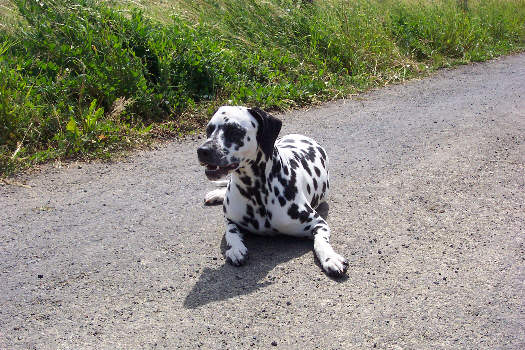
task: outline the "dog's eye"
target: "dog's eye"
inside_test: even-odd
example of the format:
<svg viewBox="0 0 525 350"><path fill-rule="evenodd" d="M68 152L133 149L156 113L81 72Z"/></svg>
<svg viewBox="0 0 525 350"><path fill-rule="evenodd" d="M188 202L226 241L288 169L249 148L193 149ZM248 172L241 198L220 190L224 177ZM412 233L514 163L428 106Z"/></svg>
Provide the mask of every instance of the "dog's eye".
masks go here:
<svg viewBox="0 0 525 350"><path fill-rule="evenodd" d="M208 138L209 138L214 131L215 129L215 125L211 124L209 125L208 126L206 130L206 134Z"/></svg>

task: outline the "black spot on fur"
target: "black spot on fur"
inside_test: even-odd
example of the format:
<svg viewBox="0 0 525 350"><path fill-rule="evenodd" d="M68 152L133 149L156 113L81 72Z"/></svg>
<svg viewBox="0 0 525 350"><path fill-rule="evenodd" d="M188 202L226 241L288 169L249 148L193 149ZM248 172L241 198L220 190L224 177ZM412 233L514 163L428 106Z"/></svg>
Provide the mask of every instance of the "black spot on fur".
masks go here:
<svg viewBox="0 0 525 350"><path fill-rule="evenodd" d="M304 227L304 231L308 231L312 228L310 227L312 226L308 225Z"/></svg>
<svg viewBox="0 0 525 350"><path fill-rule="evenodd" d="M318 202L319 198L315 193L314 195L311 202L311 206L314 208L316 208L318 206Z"/></svg>
<svg viewBox="0 0 525 350"><path fill-rule="evenodd" d="M264 177L264 172L266 165L265 161L258 164L251 164L251 168L253 172L256 179L253 186L247 186L245 189L237 184L237 187L242 196L248 199L253 203L259 205L263 205L263 199L262 195L266 196L264 197L266 203L268 199L268 189L266 186L266 180ZM263 182L260 180L263 179Z"/></svg>
<svg viewBox="0 0 525 350"><path fill-rule="evenodd" d="M296 220L297 219L302 223L308 222L307 221L309 217L309 213L305 210L299 211L298 208L297 204L293 203L292 204L287 213L291 218Z"/></svg>
<svg viewBox="0 0 525 350"><path fill-rule="evenodd" d="M324 227L324 225L320 224L319 224L315 226L314 227L312 231L312 233L314 236L321 232L322 231Z"/></svg>
<svg viewBox="0 0 525 350"><path fill-rule="evenodd" d="M245 216L244 215L243 219L246 223L247 224L251 224L255 229L259 229L259 225L258 221L252 218L249 218Z"/></svg>
<svg viewBox="0 0 525 350"><path fill-rule="evenodd" d="M316 152L314 147L309 147L307 151L305 151L304 156L306 159L313 163L315 162L316 156Z"/></svg>
<svg viewBox="0 0 525 350"><path fill-rule="evenodd" d="M258 150L255 161L256 164L259 163L262 157L262 155L263 153L259 151Z"/></svg>
<svg viewBox="0 0 525 350"><path fill-rule="evenodd" d="M209 124L207 127L206 132L207 138L209 138L214 131L216 127L214 124Z"/></svg>
<svg viewBox="0 0 525 350"><path fill-rule="evenodd" d="M283 198L285 197L279 196L278 199L281 206L284 206L286 204L286 200Z"/></svg>
<svg viewBox="0 0 525 350"><path fill-rule="evenodd" d="M299 166L298 162L294 161L296 160L291 159L290 161L290 165L292 169L297 169Z"/></svg>
<svg viewBox="0 0 525 350"><path fill-rule="evenodd" d="M319 146L318 145L317 149L321 155L321 159L326 160L326 154L324 150Z"/></svg>
<svg viewBox="0 0 525 350"><path fill-rule="evenodd" d="M246 134L246 129L238 124L234 123L227 123L219 126L219 129L223 129L223 135L224 143L225 147L230 148L234 145L238 148L244 145L243 139Z"/></svg>
<svg viewBox="0 0 525 350"><path fill-rule="evenodd" d="M257 163L253 163L251 166L251 168L255 176L256 177L261 178L265 176L265 174L266 162L262 161L264 162Z"/></svg>
<svg viewBox="0 0 525 350"><path fill-rule="evenodd" d="M295 197L298 192L296 185L296 176L293 172L287 184L283 184L284 188L285 188L284 195L288 201L292 201Z"/></svg>
<svg viewBox="0 0 525 350"><path fill-rule="evenodd" d="M318 188L318 184L316 179L314 177L313 182L314 190L316 191Z"/></svg>
<svg viewBox="0 0 525 350"><path fill-rule="evenodd" d="M242 196L248 199L250 199L250 196L247 191L245 191L242 187L237 184L236 185L236 186Z"/></svg>
<svg viewBox="0 0 525 350"><path fill-rule="evenodd" d="M319 168L315 166L314 165L314 170L317 176L320 177L321 173Z"/></svg>
<svg viewBox="0 0 525 350"><path fill-rule="evenodd" d="M278 181L280 182L284 189L284 193L283 191L284 196L288 201L292 201L295 197L298 191L297 192L296 181L296 173L292 169L290 177L288 178L283 177L282 174L278 173L276 175Z"/></svg>
<svg viewBox="0 0 525 350"><path fill-rule="evenodd" d="M312 175L312 173L309 167L309 165L305 158L301 158L301 160L300 160L303 167L310 176Z"/></svg>
<svg viewBox="0 0 525 350"><path fill-rule="evenodd" d="M252 182L251 183L251 178L248 176L242 176L244 177L240 177L240 180L246 185L250 186Z"/></svg>
<svg viewBox="0 0 525 350"><path fill-rule="evenodd" d="M254 210L252 206L251 205L247 205L246 209L246 213L248 214L250 218L253 218L254 216Z"/></svg>
<svg viewBox="0 0 525 350"><path fill-rule="evenodd" d="M280 161L277 161L277 160L273 162L272 168L270 174L271 177L277 177L279 174L281 170L281 165Z"/></svg>
<svg viewBox="0 0 525 350"><path fill-rule="evenodd" d="M307 193L310 194L311 194L311 188L309 184L307 184Z"/></svg>

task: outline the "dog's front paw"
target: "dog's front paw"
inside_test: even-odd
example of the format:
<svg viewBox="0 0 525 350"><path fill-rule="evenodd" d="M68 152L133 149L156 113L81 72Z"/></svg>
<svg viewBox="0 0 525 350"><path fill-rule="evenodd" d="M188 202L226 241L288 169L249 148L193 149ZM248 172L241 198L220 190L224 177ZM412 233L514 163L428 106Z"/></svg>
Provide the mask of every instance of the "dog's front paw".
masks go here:
<svg viewBox="0 0 525 350"><path fill-rule="evenodd" d="M232 247L227 250L226 250L225 254L227 261L231 264L235 266L240 266L244 264L246 262L247 258L247 251L246 247L242 246L244 247L238 247L236 248Z"/></svg>
<svg viewBox="0 0 525 350"><path fill-rule="evenodd" d="M321 262L323 269L329 276L334 277L342 277L346 273L349 266L348 260L344 258L335 252Z"/></svg>

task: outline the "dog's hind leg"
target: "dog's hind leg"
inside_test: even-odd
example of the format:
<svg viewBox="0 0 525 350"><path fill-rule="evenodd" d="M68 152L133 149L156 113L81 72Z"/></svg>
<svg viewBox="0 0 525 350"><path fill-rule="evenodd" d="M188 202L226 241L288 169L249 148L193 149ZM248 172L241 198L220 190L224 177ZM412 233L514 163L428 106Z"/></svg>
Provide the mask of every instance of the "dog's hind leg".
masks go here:
<svg viewBox="0 0 525 350"><path fill-rule="evenodd" d="M314 237L314 251L324 271L329 275L335 277L340 277L344 275L348 268L348 261L343 257L334 251L329 242L330 236L330 229L325 220L319 216L311 223L312 227L312 233Z"/></svg>
<svg viewBox="0 0 525 350"><path fill-rule="evenodd" d="M227 180L223 180L211 181L219 188L211 191L206 194L204 199L205 205L217 205L223 203L227 190L227 186L229 185L230 181L230 179L225 179Z"/></svg>
<svg viewBox="0 0 525 350"><path fill-rule="evenodd" d="M217 205L223 203L227 191L227 187L222 187L217 189L216 189L209 192L205 195L205 200L204 198L205 205Z"/></svg>
<svg viewBox="0 0 525 350"><path fill-rule="evenodd" d="M329 275L335 277L342 277L346 272L349 265L346 259L334 251L334 250L330 244L330 228L319 212L315 211L307 204L300 207L297 204L293 203L288 210L288 215L293 219L297 219L301 221L303 226L302 232L306 233L308 237L312 238L314 241L314 251L324 271Z"/></svg>

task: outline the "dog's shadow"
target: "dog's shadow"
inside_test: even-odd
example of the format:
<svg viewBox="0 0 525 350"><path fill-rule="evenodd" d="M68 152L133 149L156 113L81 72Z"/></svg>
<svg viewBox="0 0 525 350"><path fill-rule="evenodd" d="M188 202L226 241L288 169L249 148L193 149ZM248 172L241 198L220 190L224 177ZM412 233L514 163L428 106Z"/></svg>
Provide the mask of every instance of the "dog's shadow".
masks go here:
<svg viewBox="0 0 525 350"><path fill-rule="evenodd" d="M306 239L300 239L283 236L264 237L247 234L244 241L249 253L249 258L243 266L235 267L226 262L217 269L205 268L193 288L184 301L184 307L193 309L211 302L223 300L242 295L249 294L272 283L268 280L261 282L272 269L279 264L307 253L312 250L313 241ZM223 253L227 249L224 236L221 243L221 249Z"/></svg>
<svg viewBox="0 0 525 350"><path fill-rule="evenodd" d="M202 272L198 280L184 301L184 307L193 309L211 302L225 300L236 296L248 294L272 284L271 280L262 281L273 268L279 264L298 257L312 251L314 241L307 239L303 239L285 236L258 236L246 233L244 241L249 253L249 259L242 267L235 267L226 262L217 269L205 268ZM328 216L328 205L317 209L320 215L324 217ZM224 236L221 243L221 250L223 254L227 248Z"/></svg>

